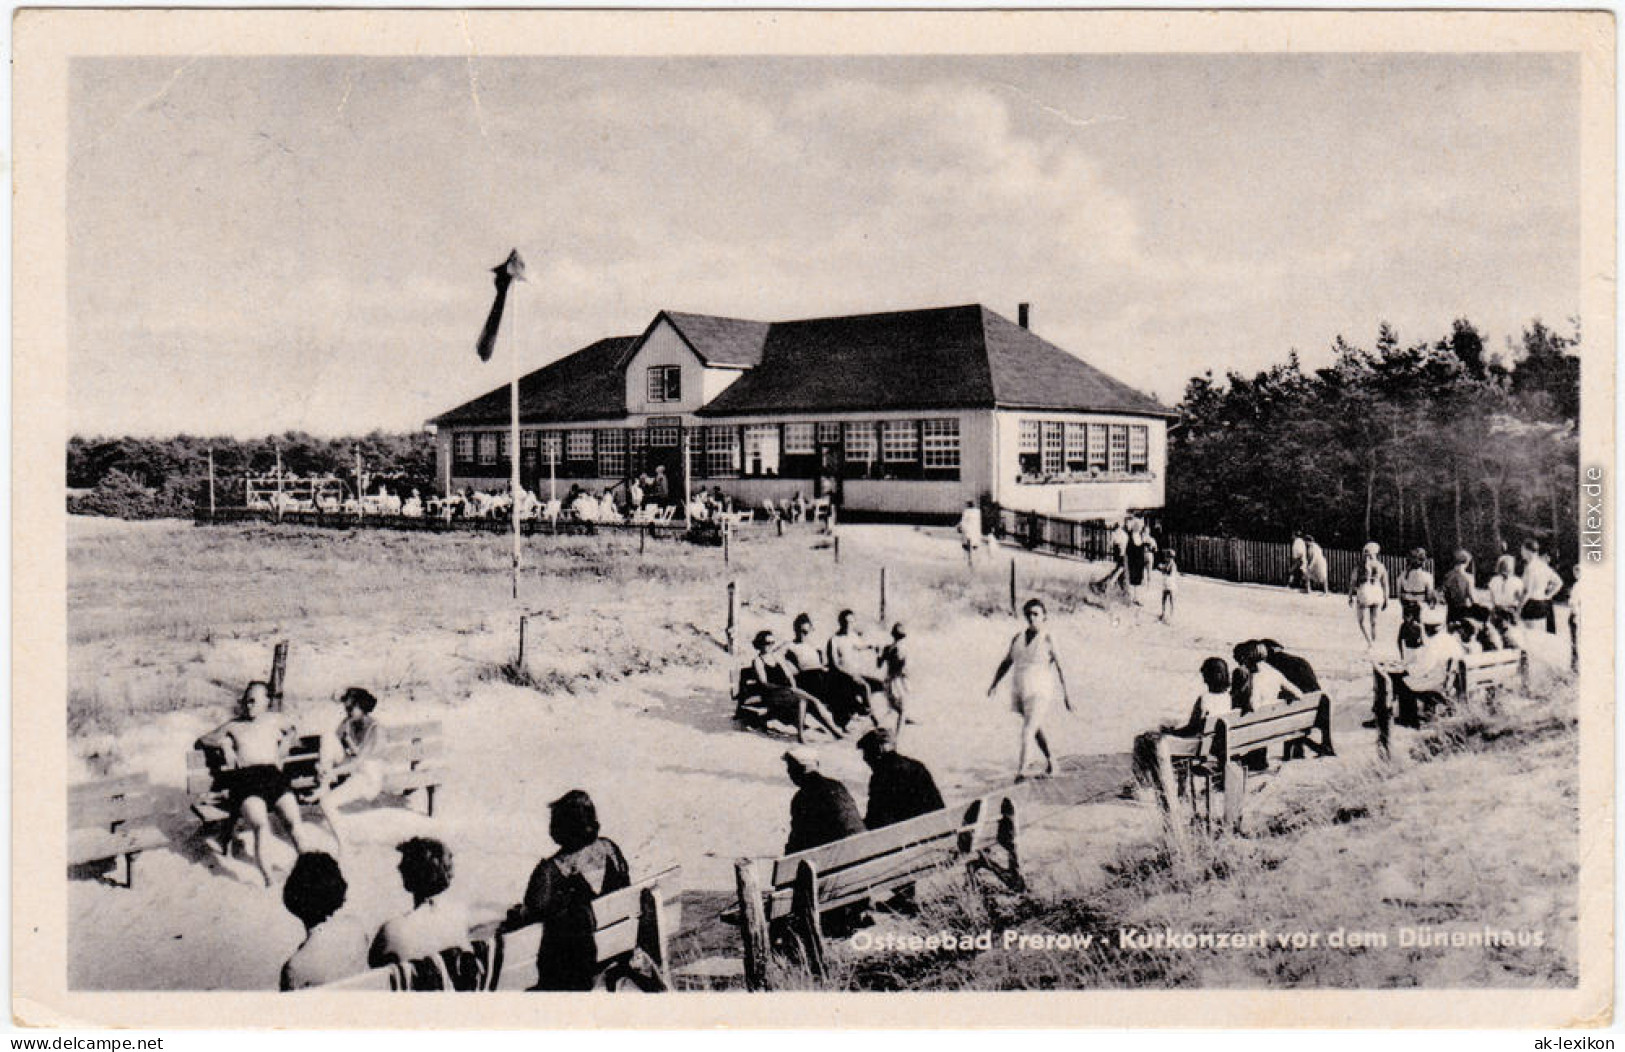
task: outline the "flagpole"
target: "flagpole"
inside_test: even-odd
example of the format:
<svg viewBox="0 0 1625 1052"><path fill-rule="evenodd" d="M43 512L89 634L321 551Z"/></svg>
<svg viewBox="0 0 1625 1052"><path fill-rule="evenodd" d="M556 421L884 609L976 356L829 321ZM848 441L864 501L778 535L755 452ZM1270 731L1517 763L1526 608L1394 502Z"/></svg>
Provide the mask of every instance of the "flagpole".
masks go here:
<svg viewBox="0 0 1625 1052"><path fill-rule="evenodd" d="M520 466L519 411L519 384L520 378L519 355L519 325L514 319L509 325L513 336L510 340L512 373L510 388L510 517L512 524L512 598L517 603L519 596L519 583L521 563L521 542L519 509L521 487Z"/></svg>

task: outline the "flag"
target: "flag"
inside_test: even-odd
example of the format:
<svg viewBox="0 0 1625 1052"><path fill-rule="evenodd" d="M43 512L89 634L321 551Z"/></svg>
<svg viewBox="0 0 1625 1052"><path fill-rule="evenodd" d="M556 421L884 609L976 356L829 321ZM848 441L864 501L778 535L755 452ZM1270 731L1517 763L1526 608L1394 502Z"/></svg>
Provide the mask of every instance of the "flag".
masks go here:
<svg viewBox="0 0 1625 1052"><path fill-rule="evenodd" d="M525 281L525 263L515 248L503 264L493 268L496 293L491 309L477 342L477 353L482 361L489 361L494 351L496 338L503 315L508 288L513 280Z"/></svg>

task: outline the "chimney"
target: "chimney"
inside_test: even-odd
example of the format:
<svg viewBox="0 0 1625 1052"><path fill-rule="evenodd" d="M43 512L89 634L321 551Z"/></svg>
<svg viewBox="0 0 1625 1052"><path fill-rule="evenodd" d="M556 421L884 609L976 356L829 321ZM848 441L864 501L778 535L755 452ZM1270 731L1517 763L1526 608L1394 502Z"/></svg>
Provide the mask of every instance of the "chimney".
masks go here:
<svg viewBox="0 0 1625 1052"><path fill-rule="evenodd" d="M1029 329L1030 311L1030 303L1023 302L1018 305L1018 323L1021 328L1025 329Z"/></svg>

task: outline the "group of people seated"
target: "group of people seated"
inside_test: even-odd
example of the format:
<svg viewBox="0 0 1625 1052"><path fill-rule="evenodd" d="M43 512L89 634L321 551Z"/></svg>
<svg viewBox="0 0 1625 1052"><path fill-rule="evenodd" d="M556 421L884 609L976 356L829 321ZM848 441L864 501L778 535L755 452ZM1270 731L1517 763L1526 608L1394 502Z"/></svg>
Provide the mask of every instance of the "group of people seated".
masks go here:
<svg viewBox="0 0 1625 1052"><path fill-rule="evenodd" d="M818 752L802 744L791 748L783 754L788 776L797 789L790 806L790 831L784 850L787 855L807 850L869 830L880 828L943 809L945 804L929 770L920 761L897 752L897 738L891 730L879 726L863 734L856 746L871 771L866 810L860 813L851 794L842 782L821 772Z"/></svg>
<svg viewBox="0 0 1625 1052"><path fill-rule="evenodd" d="M1144 784L1156 785L1159 779L1155 751L1158 740L1165 736L1199 738L1211 730L1216 720L1248 715L1271 705L1309 698L1324 692L1312 664L1273 639L1248 639L1232 647L1231 662L1217 655L1204 659L1198 669L1202 686L1185 723L1165 725L1136 736L1133 748L1133 765L1136 777ZM1257 756L1251 758L1255 765L1266 758Z"/></svg>
<svg viewBox="0 0 1625 1052"><path fill-rule="evenodd" d="M195 744L215 759L217 786L225 790L227 815L218 842L210 843L221 855L231 855L240 825L246 824L252 839L254 864L269 888L273 876L265 861L265 838L272 834L270 815L274 813L283 820L296 850L303 853L309 845L309 832L302 820L300 804L285 766L291 748L301 737L295 724L281 713L271 711L269 684L254 680L240 697L237 717L199 738ZM382 791L381 732L374 714L378 700L364 688L350 687L338 698L345 714L333 732L321 735L315 766L315 783L305 798L316 805L340 852L343 842L338 815L344 804L372 799Z"/></svg>
<svg viewBox="0 0 1625 1052"><path fill-rule="evenodd" d="M294 990L335 982L371 968L409 963L444 954L473 954L475 919L453 887L453 854L443 841L415 836L397 845L401 883L413 902L412 910L386 922L370 937L355 919L341 912L349 889L338 860L323 851L302 852L283 888L283 903L305 925L306 938L281 969L280 988ZM496 927L507 932L541 923L537 991L591 990L597 954L593 936L592 900L631 885L630 866L615 842L601 835L595 804L586 792L574 789L550 804L549 835L559 849L537 863L519 900Z"/></svg>
<svg viewBox="0 0 1625 1052"><path fill-rule="evenodd" d="M763 724L772 719L792 725L800 742L805 742L809 719L835 739L845 736L854 718L862 714L876 727L881 726L876 700L884 700L892 732L899 735L908 719L906 709L909 696L907 631L901 622L892 625L889 641L881 645L864 637L855 611L841 610L836 631L820 646L812 642L814 623L809 613L798 613L792 624L793 639L782 646L771 629L760 630L753 639L755 654L750 665L742 671L736 695L736 719Z"/></svg>

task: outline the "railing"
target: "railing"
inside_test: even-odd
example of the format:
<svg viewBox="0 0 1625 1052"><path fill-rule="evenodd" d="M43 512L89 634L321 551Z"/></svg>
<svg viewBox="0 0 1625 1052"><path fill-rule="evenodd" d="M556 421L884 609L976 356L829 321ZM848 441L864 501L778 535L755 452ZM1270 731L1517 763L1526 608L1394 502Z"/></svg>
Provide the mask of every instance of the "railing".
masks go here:
<svg viewBox="0 0 1625 1052"><path fill-rule="evenodd" d="M1166 532L1159 537L1159 543L1173 548L1180 573L1247 583L1287 585L1296 566L1289 543L1213 537ZM1111 528L1102 525L1052 517L1037 513L999 507L996 518L998 534L1030 549L1092 560L1111 559ZM1347 584L1364 559L1362 552L1325 548L1328 587L1335 592L1346 592ZM1402 555L1384 553L1378 557L1388 571L1390 595L1396 598L1405 563ZM1424 568L1434 569L1430 560Z"/></svg>

